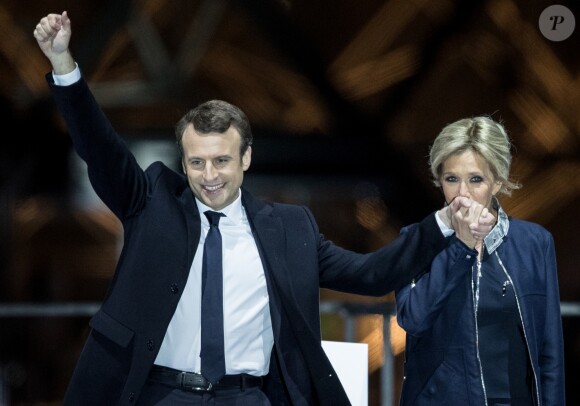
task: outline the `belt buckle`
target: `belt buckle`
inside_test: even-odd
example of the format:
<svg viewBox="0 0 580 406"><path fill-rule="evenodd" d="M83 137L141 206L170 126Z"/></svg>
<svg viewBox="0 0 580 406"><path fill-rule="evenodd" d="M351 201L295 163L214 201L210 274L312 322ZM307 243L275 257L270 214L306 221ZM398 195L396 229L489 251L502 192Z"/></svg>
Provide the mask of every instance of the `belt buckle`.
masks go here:
<svg viewBox="0 0 580 406"><path fill-rule="evenodd" d="M203 375L195 373L181 372L181 385L182 389L194 392L207 392L212 390L212 383L207 380Z"/></svg>

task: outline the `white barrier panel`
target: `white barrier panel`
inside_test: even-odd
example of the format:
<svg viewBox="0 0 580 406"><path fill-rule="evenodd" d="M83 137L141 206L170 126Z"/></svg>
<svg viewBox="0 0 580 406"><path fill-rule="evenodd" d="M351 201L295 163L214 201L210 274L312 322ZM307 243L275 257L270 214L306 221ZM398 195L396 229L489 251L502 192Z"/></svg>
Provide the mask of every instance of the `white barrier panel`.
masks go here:
<svg viewBox="0 0 580 406"><path fill-rule="evenodd" d="M368 406L368 345L364 343L338 342L332 341L322 341L322 346L333 366L353 406Z"/></svg>

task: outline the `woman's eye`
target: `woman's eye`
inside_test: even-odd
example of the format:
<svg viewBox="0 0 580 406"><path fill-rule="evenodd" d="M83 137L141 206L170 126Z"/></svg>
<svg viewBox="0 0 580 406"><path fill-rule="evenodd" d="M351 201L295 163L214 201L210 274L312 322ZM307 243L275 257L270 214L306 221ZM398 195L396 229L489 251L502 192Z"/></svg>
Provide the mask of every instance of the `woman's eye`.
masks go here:
<svg viewBox="0 0 580 406"><path fill-rule="evenodd" d="M483 178L480 176L475 176L471 178L471 182L474 183L479 183L483 182Z"/></svg>
<svg viewBox="0 0 580 406"><path fill-rule="evenodd" d="M457 181L457 177L453 176L447 176L444 178L445 182L452 183L458 182Z"/></svg>

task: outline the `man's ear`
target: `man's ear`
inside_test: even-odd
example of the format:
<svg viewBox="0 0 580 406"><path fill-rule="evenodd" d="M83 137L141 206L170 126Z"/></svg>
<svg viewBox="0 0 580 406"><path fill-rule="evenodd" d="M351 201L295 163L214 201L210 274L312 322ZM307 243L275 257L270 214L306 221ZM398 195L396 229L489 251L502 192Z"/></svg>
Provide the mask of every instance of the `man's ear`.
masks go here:
<svg viewBox="0 0 580 406"><path fill-rule="evenodd" d="M250 166L251 162L251 155L252 151L251 146L249 146L244 153L242 157L242 167L245 172Z"/></svg>

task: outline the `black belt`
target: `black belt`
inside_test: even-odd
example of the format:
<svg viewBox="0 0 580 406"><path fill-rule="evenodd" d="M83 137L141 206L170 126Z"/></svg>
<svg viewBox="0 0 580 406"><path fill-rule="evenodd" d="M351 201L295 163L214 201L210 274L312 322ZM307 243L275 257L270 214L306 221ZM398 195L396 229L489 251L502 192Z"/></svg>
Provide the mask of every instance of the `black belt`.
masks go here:
<svg viewBox="0 0 580 406"><path fill-rule="evenodd" d="M222 389L238 389L243 390L249 387L261 387L263 383L263 377L258 377L248 374L226 375L218 382L213 384L201 375L197 373L181 371L163 366L153 365L148 378L150 381L166 385L186 391L197 392L209 392Z"/></svg>

